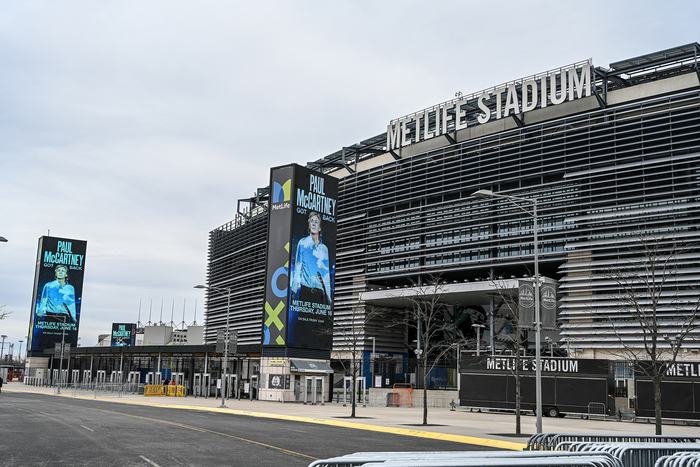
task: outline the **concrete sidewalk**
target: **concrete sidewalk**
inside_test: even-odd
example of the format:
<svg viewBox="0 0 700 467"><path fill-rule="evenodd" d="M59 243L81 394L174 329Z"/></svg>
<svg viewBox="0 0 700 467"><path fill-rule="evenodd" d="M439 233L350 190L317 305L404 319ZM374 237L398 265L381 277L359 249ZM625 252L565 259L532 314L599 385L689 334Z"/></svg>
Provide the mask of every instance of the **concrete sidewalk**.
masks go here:
<svg viewBox="0 0 700 467"><path fill-rule="evenodd" d="M446 440L504 449L522 449L530 435L534 433L536 418L530 414L521 416L523 436L514 437L515 419L514 414L494 413L480 413L458 408L454 412L448 409L428 408L428 425L422 425L423 408L357 406L355 418L350 418L351 408L335 402L312 406L304 404L241 400L226 400L226 408L220 408L221 400L213 398L175 397L148 397L132 394L105 393L83 392L75 395L72 389L62 389L60 397L79 398L182 409L215 411L242 415L283 419L351 428ZM547 433L575 433L579 434L596 433L654 435L654 424L610 420L583 420L579 417L555 418L543 417L543 431ZM3 392L32 393L55 395L55 388L28 386L15 382L3 385ZM663 430L664 435L700 436L700 428L696 426L664 425Z"/></svg>

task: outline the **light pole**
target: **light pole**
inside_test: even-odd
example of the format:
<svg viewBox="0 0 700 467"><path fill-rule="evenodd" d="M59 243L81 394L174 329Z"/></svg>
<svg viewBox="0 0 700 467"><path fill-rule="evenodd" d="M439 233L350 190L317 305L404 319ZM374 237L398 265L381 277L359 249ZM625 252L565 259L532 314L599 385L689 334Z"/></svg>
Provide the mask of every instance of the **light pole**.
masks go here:
<svg viewBox="0 0 700 467"><path fill-rule="evenodd" d="M57 395L61 393L62 373L62 367L64 355L65 339L65 328L68 317L68 315L58 315L57 318L63 318L62 334L61 347L60 356L59 375Z"/></svg>
<svg viewBox="0 0 700 467"><path fill-rule="evenodd" d="M553 351L554 343L549 336L545 337L546 344L549 346L550 350L550 357L553 357Z"/></svg>
<svg viewBox="0 0 700 467"><path fill-rule="evenodd" d="M372 340L372 352L370 361L371 363L371 379L372 377L371 383L371 387L375 387L374 378L374 370L375 350L375 342L376 338L374 337L370 337L368 338Z"/></svg>
<svg viewBox="0 0 700 467"><path fill-rule="evenodd" d="M21 366L22 359L22 356L21 351L23 340L19 340L20 348L19 346L18 360Z"/></svg>
<svg viewBox="0 0 700 467"><path fill-rule="evenodd" d="M9 336L5 335L1 335L0 337L2 338L2 347L0 347L0 360L1 362L3 357L4 351L4 345L5 339Z"/></svg>
<svg viewBox="0 0 700 467"><path fill-rule="evenodd" d="M477 335L477 357L481 356L480 355L480 330L485 327L484 325L476 324L472 324L472 327L476 329Z"/></svg>
<svg viewBox="0 0 700 467"><path fill-rule="evenodd" d="M225 404L227 387L227 367L228 363L229 337L230 334L229 329L230 303L232 289L231 287L223 288L213 287L211 286L197 285L193 287L199 289L215 290L219 292L227 292L226 326L225 333L224 356L222 390L222 399L220 408L228 408ZM251 395L252 393L252 387L251 389Z"/></svg>
<svg viewBox="0 0 700 467"><path fill-rule="evenodd" d="M540 285L538 255L538 226L537 203L536 198L523 198L495 193L491 190L481 189L472 194L479 198L499 198L507 200L531 217L533 218L534 268L535 283L534 287L535 291L535 299L534 304L535 310L535 335L536 341L535 345L536 359L536 415L537 419L536 426L537 434L542 433L542 396L541 373L541 331L540 308ZM533 207L533 211L531 212L519 205L516 201L531 203Z"/></svg>

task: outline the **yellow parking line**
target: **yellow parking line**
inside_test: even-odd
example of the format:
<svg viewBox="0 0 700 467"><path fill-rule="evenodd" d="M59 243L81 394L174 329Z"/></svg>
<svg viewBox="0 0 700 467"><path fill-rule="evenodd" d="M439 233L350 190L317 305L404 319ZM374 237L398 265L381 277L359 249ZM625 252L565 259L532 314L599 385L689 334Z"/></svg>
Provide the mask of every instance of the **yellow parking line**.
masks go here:
<svg viewBox="0 0 700 467"><path fill-rule="evenodd" d="M170 408L207 411L227 413L263 418L268 418L310 423L379 432L434 439L503 449L518 450L523 450L526 446L526 444L482 438L409 429L389 427L359 423L308 417L255 412L239 410L201 407L180 405L169 405Z"/></svg>

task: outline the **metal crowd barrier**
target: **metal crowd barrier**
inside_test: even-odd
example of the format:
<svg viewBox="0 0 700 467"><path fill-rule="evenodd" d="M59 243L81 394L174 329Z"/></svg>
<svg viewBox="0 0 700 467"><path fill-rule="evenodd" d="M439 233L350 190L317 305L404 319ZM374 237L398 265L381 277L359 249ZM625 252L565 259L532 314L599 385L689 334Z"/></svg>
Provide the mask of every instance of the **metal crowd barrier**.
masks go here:
<svg viewBox="0 0 700 467"><path fill-rule="evenodd" d="M622 467L620 461L605 453L574 453L561 451L557 452L529 451L457 451L455 452L362 452L339 457L315 461L308 467L354 467L358 466L371 467L463 467L475 467L479 466L502 467L536 466L549 467Z"/></svg>
<svg viewBox="0 0 700 467"><path fill-rule="evenodd" d="M664 442L630 443L586 443L569 442L560 444L560 446L567 444L569 452L604 452L609 454L618 459L622 462L623 467L653 467L659 458L686 451L700 452L700 443Z"/></svg>
<svg viewBox="0 0 700 467"><path fill-rule="evenodd" d="M167 385L169 386L161 385L144 385L144 396L164 396L185 397L185 386L176 385Z"/></svg>
<svg viewBox="0 0 700 467"><path fill-rule="evenodd" d="M598 403L592 402L588 404L588 415L589 419L592 417L601 417L604 421L607 417L607 409L604 403Z"/></svg>
<svg viewBox="0 0 700 467"><path fill-rule="evenodd" d="M686 436L641 435L629 435L623 434L619 435L607 434L571 434L549 433L544 433L531 436L528 441L527 446L524 450L554 450L558 444L566 442L599 442L614 443L627 442L650 443L654 442L669 443L687 443L700 442L700 437Z"/></svg>
<svg viewBox="0 0 700 467"><path fill-rule="evenodd" d="M700 466L700 453L694 452L678 452L672 455L660 457L655 463L655 467L696 467Z"/></svg>
<svg viewBox="0 0 700 467"><path fill-rule="evenodd" d="M167 396L180 397L184 397L185 395L185 387L181 385L171 385L167 386Z"/></svg>
<svg viewBox="0 0 700 467"><path fill-rule="evenodd" d="M475 467L537 466L544 467L576 467L580 466L601 467L700 467L700 443L693 436L691 442L683 442L681 437L622 435L596 435L607 438L647 438L653 440L648 442L588 442L564 441L558 444L555 450L493 451L424 452L362 452L313 462L309 467ZM550 434L550 438L556 438L555 434ZM674 441L669 442L663 438L669 438ZM571 437L575 435L561 435ZM588 437L592 435L579 435Z"/></svg>
<svg viewBox="0 0 700 467"><path fill-rule="evenodd" d="M162 385L145 385L144 388L144 396L164 396L165 394L164 386Z"/></svg>
<svg viewBox="0 0 700 467"><path fill-rule="evenodd" d="M117 394L120 398L124 393L128 392L128 386L122 383L88 382L84 382L82 383L75 383L70 386L73 396L92 394L96 397L107 394L112 395Z"/></svg>

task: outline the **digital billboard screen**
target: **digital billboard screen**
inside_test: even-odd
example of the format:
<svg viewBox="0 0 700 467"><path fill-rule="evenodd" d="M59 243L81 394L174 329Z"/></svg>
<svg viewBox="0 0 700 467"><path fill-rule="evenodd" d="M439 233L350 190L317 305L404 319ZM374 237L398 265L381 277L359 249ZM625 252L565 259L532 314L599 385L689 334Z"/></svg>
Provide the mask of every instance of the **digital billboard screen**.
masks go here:
<svg viewBox="0 0 700 467"><path fill-rule="evenodd" d="M137 325L134 323L112 323L111 346L131 346L135 345L135 338L137 330Z"/></svg>
<svg viewBox="0 0 700 467"><path fill-rule="evenodd" d="M263 345L328 350L332 347L332 334L336 239L336 218L338 183L336 178L295 165L271 169L271 195L268 236L268 261L266 275L266 289L263 328Z"/></svg>
<svg viewBox="0 0 700 467"><path fill-rule="evenodd" d="M302 167L295 167L295 208L293 213L291 252L288 347L327 349L332 348L333 305L335 268L336 230L336 205L338 188L337 179Z"/></svg>
<svg viewBox="0 0 700 467"><path fill-rule="evenodd" d="M77 346L79 322L80 320L85 259L87 245L86 241L44 236L39 239L38 254L36 264L28 347L29 356L43 356L44 349L53 349L56 343L65 342Z"/></svg>

